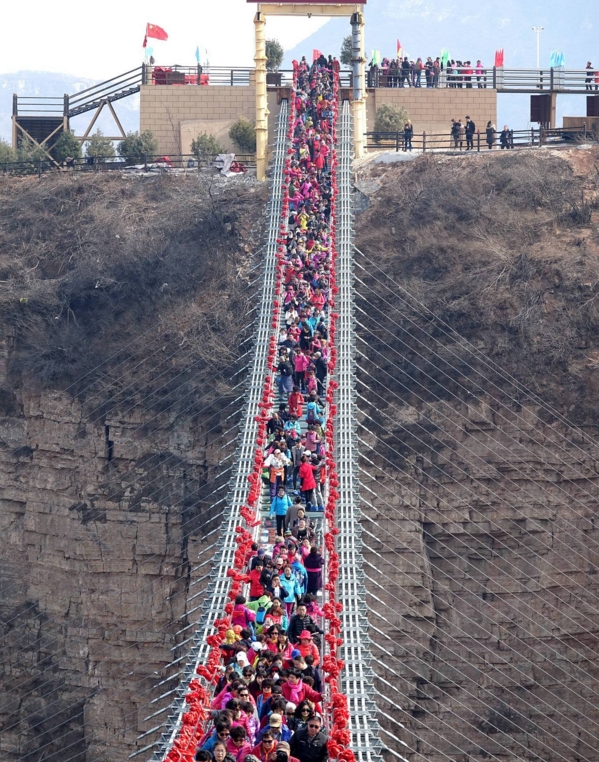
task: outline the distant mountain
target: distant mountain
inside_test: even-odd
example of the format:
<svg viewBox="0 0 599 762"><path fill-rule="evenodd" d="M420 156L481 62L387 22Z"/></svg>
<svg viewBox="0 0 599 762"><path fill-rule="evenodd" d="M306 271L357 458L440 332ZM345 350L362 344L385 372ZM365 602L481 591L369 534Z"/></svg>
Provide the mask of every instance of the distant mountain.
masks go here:
<svg viewBox="0 0 599 762"><path fill-rule="evenodd" d="M96 80L86 79L58 73L31 71L20 71L14 73L0 74L0 137L10 142L12 134L12 107L13 93L23 96L52 97L61 97L66 93L72 95L97 83ZM113 104L125 131L134 131L139 129L139 95L135 95ZM93 129L99 128L106 134L116 134L117 129L110 114L105 108ZM93 115L93 111L72 120L71 127L79 134L83 134Z"/></svg>
<svg viewBox="0 0 599 762"><path fill-rule="evenodd" d="M551 50L564 51L566 68L583 69L589 59L599 68L599 51L597 44L599 17L595 3L578 4L570 13L561 0L531 0L525 3L520 0L503 0L501 4L451 2L440 3L429 0L369 0L364 11L367 57L374 48L384 55L395 56L397 38L411 57L438 56L442 48L447 48L454 59L475 61L480 58L486 66L493 66L495 49L505 49L505 67L534 68L536 64L536 37L532 26L544 26L541 36L541 66L548 66ZM338 56L342 39L351 32L349 19L333 19L287 54L284 66L289 66L293 59L305 54L310 55L315 48ZM528 126L529 96L499 96L499 122L509 122L515 129ZM573 115L586 113L584 96L560 96L558 100L558 120L564 114Z"/></svg>

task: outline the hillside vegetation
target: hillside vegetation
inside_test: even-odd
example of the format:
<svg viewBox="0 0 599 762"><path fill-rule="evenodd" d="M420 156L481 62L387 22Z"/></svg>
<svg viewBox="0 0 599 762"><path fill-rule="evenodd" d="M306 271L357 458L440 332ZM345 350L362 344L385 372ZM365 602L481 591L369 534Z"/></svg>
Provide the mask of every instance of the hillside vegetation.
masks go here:
<svg viewBox="0 0 599 762"><path fill-rule="evenodd" d="M356 243L386 274L372 269L366 279L375 291L380 290L374 279L393 278L415 298L405 303L400 292L388 320L411 320L443 344L448 342L440 329L444 322L489 355L495 362L577 421L598 420L596 367L599 360L599 207L599 153L595 150L566 152L517 152L464 158L423 157L402 167L370 167L364 174L381 187L372 195L370 208L360 215ZM419 366L417 341L404 338L413 349L412 361ZM460 370L466 378L470 372L465 358ZM435 346L423 333L416 338Z"/></svg>
<svg viewBox="0 0 599 762"><path fill-rule="evenodd" d="M119 176L66 176L0 180L0 321L12 339L4 399L10 399L10 387L24 383L69 390L84 397L91 383L114 403L124 386L128 398L140 391L135 383L139 364L150 359L156 370L154 385L143 382L143 405L161 408L173 406L186 393L181 381L195 378L209 367L212 373L234 362L242 329L246 321L250 260L267 190L243 185L229 187L200 185L197 179L176 177L124 178ZM219 386L217 382L203 391L209 396Z"/></svg>

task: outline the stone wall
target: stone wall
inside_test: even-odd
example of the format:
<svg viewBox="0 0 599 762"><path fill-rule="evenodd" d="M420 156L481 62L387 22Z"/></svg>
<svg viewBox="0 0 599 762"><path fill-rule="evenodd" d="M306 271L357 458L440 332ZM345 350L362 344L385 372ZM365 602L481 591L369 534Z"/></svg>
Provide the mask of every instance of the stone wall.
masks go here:
<svg viewBox="0 0 599 762"><path fill-rule="evenodd" d="M191 141L198 135L204 133L217 137L225 149L232 152L238 151L228 136L229 127L241 116L255 122L255 86L149 86L141 87L140 110L140 120L141 130L152 130L158 141L160 153L173 154L190 153ZM275 119L278 112L277 92L270 89L268 93L269 123L269 145L273 140Z"/></svg>
<svg viewBox="0 0 599 762"><path fill-rule="evenodd" d="M227 135L230 127L241 115L254 122L255 116L255 86L228 87L222 86L145 86L141 89L140 112L141 130L151 130L159 142L159 153L189 153L192 139L203 132L216 136L226 149L235 152L236 148ZM405 107L414 126L415 134L420 135L426 130L429 145L434 144L433 134L449 135L451 119L471 116L483 138L487 120L497 121L497 92L491 89L372 88L367 90L367 129L373 131L376 111L381 105L387 103ZM276 119L279 110L277 90L271 87L268 91L269 125L269 145L272 144Z"/></svg>
<svg viewBox="0 0 599 762"><path fill-rule="evenodd" d="M444 136L449 135L451 118L464 120L466 114L473 119L483 139L486 125L490 119L496 125L497 117L497 93L494 89L426 88L368 88L367 93L367 122L369 132L374 129L376 111L383 104L391 104L405 107L413 124L415 135L419 135L426 131L430 144L432 135L439 134Z"/></svg>

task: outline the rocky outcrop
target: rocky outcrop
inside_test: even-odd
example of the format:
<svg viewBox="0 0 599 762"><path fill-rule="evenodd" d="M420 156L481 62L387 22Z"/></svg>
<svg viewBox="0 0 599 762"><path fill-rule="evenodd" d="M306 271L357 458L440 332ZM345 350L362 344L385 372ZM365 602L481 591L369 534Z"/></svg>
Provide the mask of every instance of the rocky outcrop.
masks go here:
<svg viewBox="0 0 599 762"><path fill-rule="evenodd" d="M480 760L599 759L594 738L599 727L597 661L599 587L596 578L599 538L596 530L598 462L594 357L597 337L591 322L572 324L594 302L592 280L585 276L598 268L596 201L567 223L563 206L538 198L538 209L530 214L520 196L520 217L508 214L513 199L503 196L511 180L498 156L474 162L452 159L384 171L358 226L358 294L358 399L366 579L383 741L395 752L412 761ZM553 161L582 199L594 189L591 158L573 173L566 156L525 155L518 160L533 177L544 172L543 161ZM504 284L512 229L500 226L483 200L487 179L503 177L508 182L495 184L493 207L518 228L518 261ZM443 205L443 191L448 194L446 209L430 208L431 198ZM464 192L456 197L451 190L459 174Z"/></svg>
<svg viewBox="0 0 599 762"><path fill-rule="evenodd" d="M0 524L2 531L0 610L0 756L8 762L60 759L105 761L124 758L152 741L159 711L167 705L203 599L226 492L227 472L235 442L251 326L256 261L251 246L259 238L264 190L247 185L226 193L224 186L203 188L197 177L140 179L65 176L0 184L3 205L11 210L10 221L0 232L0 266L6 279L0 286L3 342L0 354Z"/></svg>

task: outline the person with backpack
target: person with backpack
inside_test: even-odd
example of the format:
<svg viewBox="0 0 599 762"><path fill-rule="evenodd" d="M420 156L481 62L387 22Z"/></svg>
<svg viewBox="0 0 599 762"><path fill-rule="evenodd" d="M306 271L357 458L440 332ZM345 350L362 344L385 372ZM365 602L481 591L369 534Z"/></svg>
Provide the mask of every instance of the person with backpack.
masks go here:
<svg viewBox="0 0 599 762"><path fill-rule="evenodd" d="M496 139L496 129L494 124L490 120L486 127L486 141L488 145L489 150L493 149Z"/></svg>
<svg viewBox="0 0 599 762"><path fill-rule="evenodd" d="M306 407L306 413L305 420L309 427L318 424L322 423L321 411L316 400L310 397ZM318 390L314 390L316 394Z"/></svg>
<svg viewBox="0 0 599 762"><path fill-rule="evenodd" d="M231 622L233 626L239 626L245 629L249 629L253 631L255 618L255 613L246 607L246 598L242 595L238 595L235 600Z"/></svg>

